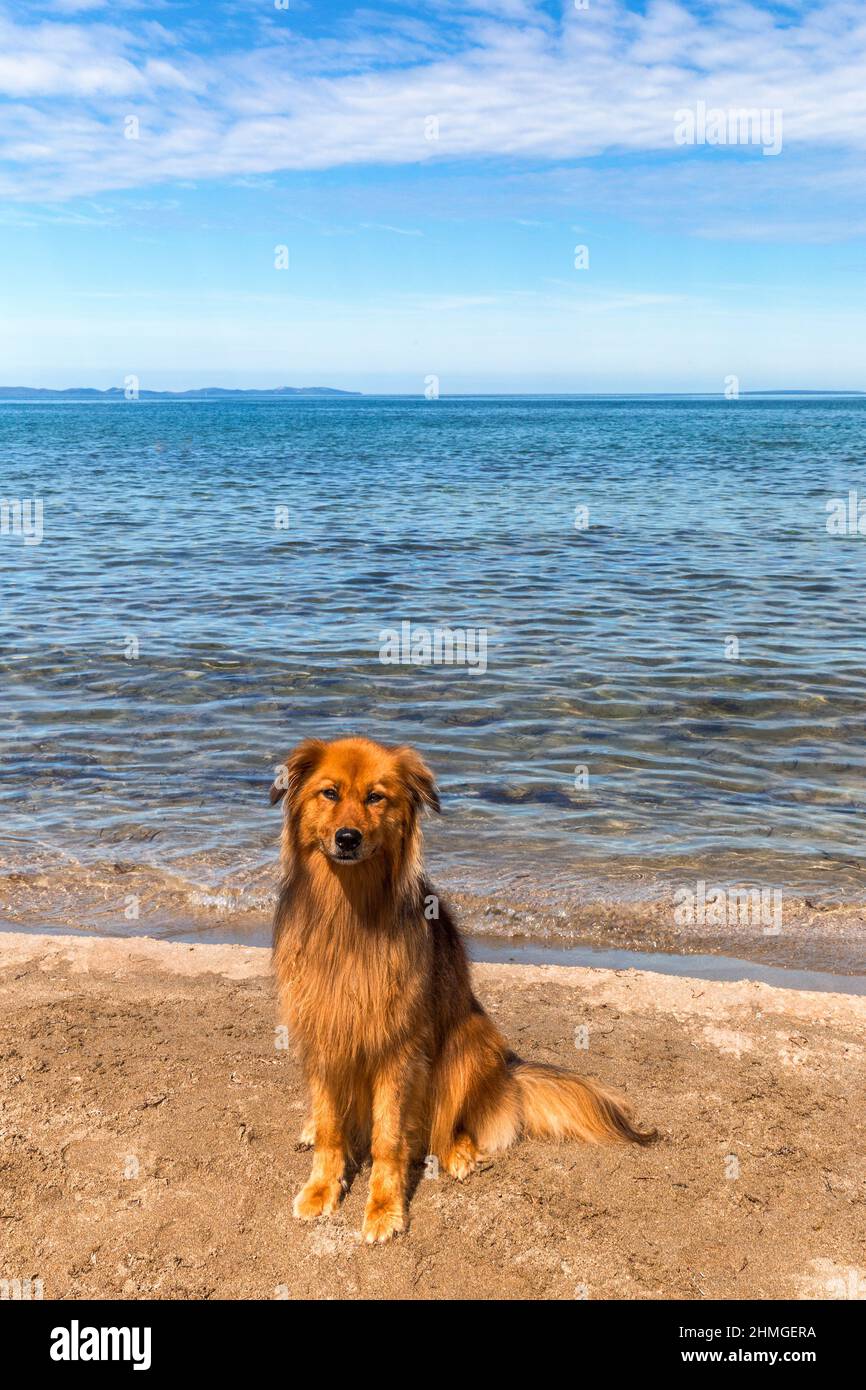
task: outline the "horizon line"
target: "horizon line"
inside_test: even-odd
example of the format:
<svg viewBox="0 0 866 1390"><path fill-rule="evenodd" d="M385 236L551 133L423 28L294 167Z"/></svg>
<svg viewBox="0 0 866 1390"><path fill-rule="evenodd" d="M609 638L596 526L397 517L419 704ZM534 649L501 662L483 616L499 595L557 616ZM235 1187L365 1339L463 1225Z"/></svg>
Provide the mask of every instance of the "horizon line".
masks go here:
<svg viewBox="0 0 866 1390"><path fill-rule="evenodd" d="M210 386L175 389L165 388L141 388L129 396L123 387L114 386L106 388L86 386L62 387L0 386L0 403L15 403L14 393L21 392L23 401L35 395L43 397L72 397L79 393L89 396L120 398L123 403L134 404L144 399L183 400L225 397L275 397L283 399L321 395L331 397L408 399L426 399L433 404L437 399L510 398L588 399L609 398L734 398L762 396L866 396L865 388L756 388L739 391L736 397L727 396L724 390L687 391L681 390L635 391L484 391L440 392L434 397L427 397L424 391L365 391L325 386L303 387L228 387Z"/></svg>

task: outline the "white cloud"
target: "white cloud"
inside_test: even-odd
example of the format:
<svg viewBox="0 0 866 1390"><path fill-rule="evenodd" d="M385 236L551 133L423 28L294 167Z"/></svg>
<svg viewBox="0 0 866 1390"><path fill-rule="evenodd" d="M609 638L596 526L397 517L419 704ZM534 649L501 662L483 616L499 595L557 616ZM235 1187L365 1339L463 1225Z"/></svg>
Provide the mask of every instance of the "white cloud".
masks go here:
<svg viewBox="0 0 866 1390"><path fill-rule="evenodd" d="M364 222L360 224L363 230L379 231L398 235L414 237L423 236L421 229L404 228L389 224L381 223Z"/></svg>
<svg viewBox="0 0 866 1390"><path fill-rule="evenodd" d="M52 0L44 8L58 14L67 16L90 12L106 8L110 0Z"/></svg>
<svg viewBox="0 0 866 1390"><path fill-rule="evenodd" d="M784 116L784 158L815 147L861 150L866 139L862 76L866 62L866 9L850 0L835 0L782 17L755 5L734 2L710 11L664 0L651 0L644 14L630 11L618 0L594 0L585 12L565 3L560 23L525 0L505 4L476 0L401 19L369 13L354 18L345 33L314 42L273 21L249 29L248 47L229 52L219 45L206 61L159 24L134 29L134 12L124 11L125 28L100 22L0 23L0 91L11 99L0 111L0 193L11 199L53 199L170 181L274 174L279 171L513 157L561 161L619 152L658 152L684 160L701 158L695 150L678 150L673 142L674 112L702 100L710 106L781 108ZM123 119L138 114L142 131L139 141L123 139ZM59 0L64 12L80 19L85 0ZM430 141L426 118L437 116L440 138ZM736 160L740 151L716 151L714 158Z"/></svg>

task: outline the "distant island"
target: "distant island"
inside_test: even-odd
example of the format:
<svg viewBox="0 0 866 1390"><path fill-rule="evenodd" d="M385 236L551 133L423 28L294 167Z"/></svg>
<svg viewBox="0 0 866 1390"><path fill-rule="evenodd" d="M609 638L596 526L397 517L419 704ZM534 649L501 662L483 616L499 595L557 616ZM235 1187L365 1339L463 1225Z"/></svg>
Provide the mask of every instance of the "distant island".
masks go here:
<svg viewBox="0 0 866 1390"><path fill-rule="evenodd" d="M232 400L279 400L296 397L331 397L362 398L365 393L323 386L240 389L234 388L209 387L180 391L138 389L128 396L124 387L101 389L81 387L59 389L45 388L0 386L0 402L77 401L85 402L137 400L167 401ZM704 399L722 393L699 392L545 392L525 394L527 399L552 399ZM811 397L864 396L866 392L858 389L792 389L739 390L739 397ZM523 393L474 392L470 393L453 393L451 398L457 400L523 398ZM417 393L390 393L399 398L403 394L410 400Z"/></svg>
<svg viewBox="0 0 866 1390"><path fill-rule="evenodd" d="M851 395L858 396L864 394L863 390L840 388L835 390L789 389L777 389L758 391L740 391L740 395L786 396L791 395L816 396L826 396Z"/></svg>
<svg viewBox="0 0 866 1390"><path fill-rule="evenodd" d="M138 389L133 399L160 400L247 399L278 399L288 396L359 396L363 393L327 387L286 387L270 389L240 389L211 387L175 392ZM21 387L0 387L0 400L127 400L125 388L114 387L103 390L92 388L72 388L60 389Z"/></svg>

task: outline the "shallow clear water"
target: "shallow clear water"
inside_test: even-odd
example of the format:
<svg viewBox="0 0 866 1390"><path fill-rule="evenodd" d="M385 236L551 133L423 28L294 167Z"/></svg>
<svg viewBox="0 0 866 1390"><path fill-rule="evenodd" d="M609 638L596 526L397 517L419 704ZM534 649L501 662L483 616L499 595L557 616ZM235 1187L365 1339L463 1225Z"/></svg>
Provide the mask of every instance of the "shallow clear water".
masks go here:
<svg viewBox="0 0 866 1390"><path fill-rule="evenodd" d="M0 853L4 869L113 875L142 864L206 903L226 893L268 897L279 821L266 800L271 770L299 737L354 732L420 746L439 776L446 816L427 832L437 873L446 883L486 893L526 873L549 893L650 898L688 880L762 882L858 903L864 896L866 629L863 616L866 537L828 535L826 501L866 487L866 399L451 399L322 398L267 402L0 405L1 496L43 498L45 538L37 546L0 536L3 717ZM381 664L381 631L404 623L486 630L488 668ZM589 527L575 528L577 507L589 507ZM728 637L739 640L739 660L725 656ZM278 507L288 508L288 530L274 525Z"/></svg>

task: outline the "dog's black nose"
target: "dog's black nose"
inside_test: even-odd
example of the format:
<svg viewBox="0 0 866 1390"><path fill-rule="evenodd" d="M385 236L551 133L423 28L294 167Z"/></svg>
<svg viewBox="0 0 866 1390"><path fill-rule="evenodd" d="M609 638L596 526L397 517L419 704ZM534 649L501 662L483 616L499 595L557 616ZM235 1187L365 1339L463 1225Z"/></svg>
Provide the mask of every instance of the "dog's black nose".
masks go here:
<svg viewBox="0 0 866 1390"><path fill-rule="evenodd" d="M341 851L353 851L360 845L362 838L362 834L358 830L349 828L341 828L336 831L334 836L336 845Z"/></svg>

